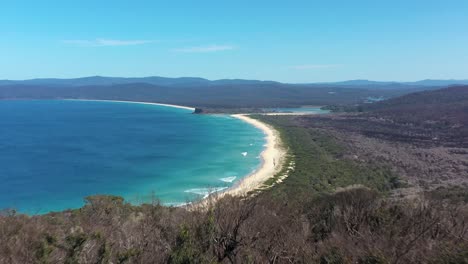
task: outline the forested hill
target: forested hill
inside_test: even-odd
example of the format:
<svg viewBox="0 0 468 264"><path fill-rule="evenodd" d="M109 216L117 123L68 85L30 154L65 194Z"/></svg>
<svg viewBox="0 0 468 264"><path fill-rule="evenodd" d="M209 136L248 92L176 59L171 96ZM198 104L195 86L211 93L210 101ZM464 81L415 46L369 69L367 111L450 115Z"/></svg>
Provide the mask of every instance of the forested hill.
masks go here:
<svg viewBox="0 0 468 264"><path fill-rule="evenodd" d="M361 110L365 111L365 116L379 121L380 124L395 127L400 127L408 133L412 133L422 139L442 141L451 142L451 146L468 146L468 86L460 86L430 91L426 91L409 94L372 104L363 105Z"/></svg>
<svg viewBox="0 0 468 264"><path fill-rule="evenodd" d="M0 99L94 99L117 100L130 100L179 104L197 107L222 108L245 108L268 107L294 107L306 105L353 104L360 103L371 97L380 97L389 98L428 88L407 87L395 89L361 88L357 87L353 88L327 85L317 86L286 84L271 82L237 80L239 81L220 81L207 85L189 85L173 86L158 85L147 83L133 83L109 85L88 85L78 86L70 85L20 84L6 84L0 85Z"/></svg>
<svg viewBox="0 0 468 264"><path fill-rule="evenodd" d="M448 124L464 126L468 126L468 86L456 86L437 90L417 92L398 97L372 104L365 105L364 108L367 111L377 112L382 115L391 115L400 119L404 119L408 121L415 121L428 123L435 122L444 122L444 124Z"/></svg>
<svg viewBox="0 0 468 264"><path fill-rule="evenodd" d="M395 108L408 107L437 106L458 105L468 107L468 85L463 86L458 86L450 87L442 89L427 91L416 92L387 100L383 101L373 104L367 106L368 109L373 110L382 110Z"/></svg>

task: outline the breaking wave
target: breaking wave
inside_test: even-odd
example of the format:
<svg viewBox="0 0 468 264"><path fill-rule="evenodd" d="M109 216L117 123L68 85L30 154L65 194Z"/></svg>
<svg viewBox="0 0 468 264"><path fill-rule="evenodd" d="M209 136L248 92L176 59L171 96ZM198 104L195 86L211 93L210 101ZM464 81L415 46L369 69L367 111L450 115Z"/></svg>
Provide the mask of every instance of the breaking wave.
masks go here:
<svg viewBox="0 0 468 264"><path fill-rule="evenodd" d="M195 188L186 190L183 192L196 194L202 196L205 198L214 193L219 192L228 188L229 187L217 187L213 188Z"/></svg>
<svg viewBox="0 0 468 264"><path fill-rule="evenodd" d="M221 178L220 180L224 182L230 183L234 181L237 177L236 176L233 176L229 177Z"/></svg>

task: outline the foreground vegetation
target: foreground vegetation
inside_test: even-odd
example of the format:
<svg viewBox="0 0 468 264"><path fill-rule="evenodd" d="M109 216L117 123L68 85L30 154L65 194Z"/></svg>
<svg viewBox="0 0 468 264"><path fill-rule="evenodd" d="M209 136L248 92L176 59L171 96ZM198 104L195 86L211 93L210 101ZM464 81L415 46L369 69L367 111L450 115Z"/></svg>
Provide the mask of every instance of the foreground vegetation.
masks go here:
<svg viewBox="0 0 468 264"><path fill-rule="evenodd" d="M229 197L211 203L203 210L190 210L160 206L157 202L140 206L131 206L118 197L106 196L87 197L85 206L81 209L38 216L17 215L12 211L4 211L0 217L0 263L283 263L464 263L468 261L467 225L468 215L464 189L455 190L444 188L429 192L415 199L390 199L388 195L402 184L399 178L389 169L376 163L361 163L347 157L352 150L332 134L327 134L324 130L302 126L292 117L264 117L258 117L277 127L295 162L295 167L283 184L278 184L254 197L245 199Z"/></svg>

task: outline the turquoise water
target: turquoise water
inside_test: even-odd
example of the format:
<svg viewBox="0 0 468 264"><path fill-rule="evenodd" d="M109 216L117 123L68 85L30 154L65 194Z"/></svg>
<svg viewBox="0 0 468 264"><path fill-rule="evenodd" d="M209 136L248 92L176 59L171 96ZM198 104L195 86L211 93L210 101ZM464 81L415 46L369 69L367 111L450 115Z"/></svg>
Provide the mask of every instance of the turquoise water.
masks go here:
<svg viewBox="0 0 468 264"><path fill-rule="evenodd" d="M366 99L366 103L370 103L379 102L385 100L385 98L381 96L379 97L367 97Z"/></svg>
<svg viewBox="0 0 468 264"><path fill-rule="evenodd" d="M0 101L0 208L14 208L22 212L34 214L81 207L85 196L97 194L119 195L133 203L149 202L153 195L166 205L176 205L204 197L208 192L225 189L260 166L261 161L259 156L266 142L262 131L242 121L229 116L193 115L190 110L151 105L111 102L73 101Z"/></svg>

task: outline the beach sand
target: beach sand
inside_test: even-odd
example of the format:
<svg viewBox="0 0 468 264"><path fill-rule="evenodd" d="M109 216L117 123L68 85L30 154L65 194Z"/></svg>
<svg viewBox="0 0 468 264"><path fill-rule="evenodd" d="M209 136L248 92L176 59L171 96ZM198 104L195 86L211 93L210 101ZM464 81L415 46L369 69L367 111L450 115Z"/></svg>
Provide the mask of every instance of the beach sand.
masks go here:
<svg viewBox="0 0 468 264"><path fill-rule="evenodd" d="M278 132L270 126L256 119L251 118L246 114L235 114L231 117L237 118L254 126L260 129L265 133L267 142L266 147L261 154L262 164L257 170L246 176L224 191L213 193L207 199L184 205L190 207L194 206L197 207L202 206L207 204L208 200L214 199L215 200L220 198L227 194L235 196L245 196L250 192L259 189L266 181L274 176L281 170L285 160L286 152L282 144ZM82 101L113 102L145 104L165 106L185 109L194 111L195 108L184 106L169 104L156 103L132 101L102 100L71 99L69 100Z"/></svg>
<svg viewBox="0 0 468 264"><path fill-rule="evenodd" d="M285 159L286 152L282 144L278 132L270 126L258 120L243 114L237 114L232 116L250 124L262 130L266 135L267 142L266 147L261 154L262 163L259 169L241 179L241 180L225 191L224 194L229 194L235 196L243 196L250 192L262 187L265 181L271 178L281 170Z"/></svg>
<svg viewBox="0 0 468 264"><path fill-rule="evenodd" d="M130 101L110 100L104 100L86 99L65 99L63 100L76 101L83 101L102 102L112 102L127 103L142 104L151 105L155 105L171 107L190 110L195 112L195 108L186 106L176 105L172 104L154 103L148 102Z"/></svg>
<svg viewBox="0 0 468 264"><path fill-rule="evenodd" d="M250 192L261 189L266 181L274 176L281 171L286 159L286 151L282 143L278 132L272 127L256 119L249 117L248 114L235 114L231 117L237 118L254 126L260 129L265 133L267 142L266 147L261 154L262 163L260 167L250 174L244 177L226 190L212 193L207 197L201 200L181 205L189 210L193 210L206 209L210 207L218 200L226 195L239 196L247 196ZM280 181L284 180L284 175Z"/></svg>

